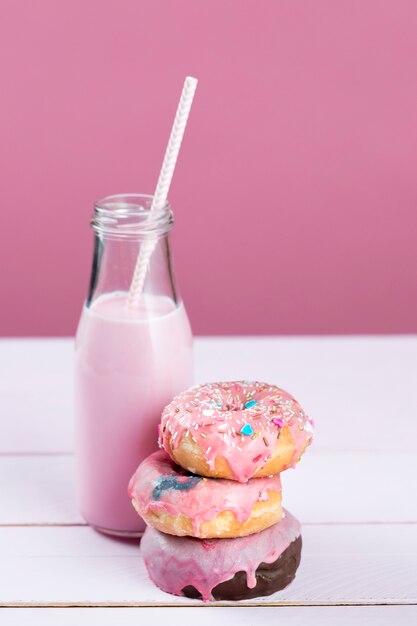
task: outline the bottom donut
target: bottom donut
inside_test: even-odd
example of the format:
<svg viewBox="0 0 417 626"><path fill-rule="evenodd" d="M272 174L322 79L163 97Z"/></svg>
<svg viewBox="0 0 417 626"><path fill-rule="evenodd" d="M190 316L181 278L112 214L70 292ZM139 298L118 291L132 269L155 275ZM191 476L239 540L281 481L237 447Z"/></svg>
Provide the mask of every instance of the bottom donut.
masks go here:
<svg viewBox="0 0 417 626"><path fill-rule="evenodd" d="M282 521L259 533L234 539L216 539L202 540L190 537L178 537L164 534L151 527L147 528L141 542L141 551L150 577L154 583L164 591L176 595L181 595L206 601L213 600L240 600L269 595L286 587L293 580L301 559L301 529L299 521L286 510Z"/></svg>

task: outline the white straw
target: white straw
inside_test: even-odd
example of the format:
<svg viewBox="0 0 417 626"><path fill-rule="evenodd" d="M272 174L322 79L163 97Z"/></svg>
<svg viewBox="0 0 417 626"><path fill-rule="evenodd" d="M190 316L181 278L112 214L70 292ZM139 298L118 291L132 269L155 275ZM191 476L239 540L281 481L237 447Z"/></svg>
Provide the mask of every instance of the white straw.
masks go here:
<svg viewBox="0 0 417 626"><path fill-rule="evenodd" d="M185 80L165 155L152 203L150 210L159 209L163 208L166 203L171 182L175 168L182 140L189 115L198 81L192 77L187 77ZM150 236L143 243L136 262L134 273L129 291L128 304L129 307L137 306L142 292L149 264L150 258L156 246L157 240L156 236Z"/></svg>

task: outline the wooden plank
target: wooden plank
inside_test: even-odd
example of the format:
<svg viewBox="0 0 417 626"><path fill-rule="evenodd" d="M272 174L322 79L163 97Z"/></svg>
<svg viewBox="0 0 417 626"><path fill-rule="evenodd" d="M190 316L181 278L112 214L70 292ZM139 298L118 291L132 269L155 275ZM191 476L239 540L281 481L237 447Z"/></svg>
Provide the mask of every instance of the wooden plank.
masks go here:
<svg viewBox="0 0 417 626"><path fill-rule="evenodd" d="M406 487L408 477L417 476L417 455L413 453L361 452L333 452L318 450L311 447L295 470L289 470L282 475L284 505L305 523L388 522L417 522L417 500ZM75 473L73 456L24 456L0 456L0 524L75 524L84 523L76 504L73 479Z"/></svg>
<svg viewBox="0 0 417 626"><path fill-rule="evenodd" d="M0 456L0 525L9 524L74 524L85 523L78 510L75 495L74 477L75 471L73 455L55 455L10 456Z"/></svg>
<svg viewBox="0 0 417 626"><path fill-rule="evenodd" d="M238 337L198 339L196 366L198 380L235 380L240 378L262 380L277 384L295 395L305 409L315 420L317 428L315 447L360 450L376 449L393 450L417 450L417 386L415 382L417 374L417 336L350 336L344 337ZM397 436L393 436L393 424L399 427Z"/></svg>
<svg viewBox="0 0 417 626"><path fill-rule="evenodd" d="M417 369L417 337L332 337L280 338L258 337L254 338L197 338L195 342L196 364L196 381L245 379L262 379L276 383L292 392L317 422L316 447L361 450L373 449L396 450L417 450L417 421L414 417L417 405L417 386L415 380ZM0 428L0 452L67 452L73 449L73 414L72 383L73 339L2 339L0 343ZM393 437L393 423L399 425L398 435Z"/></svg>
<svg viewBox="0 0 417 626"><path fill-rule="evenodd" d="M0 452L63 452L73 450L73 339L1 339L0 344L0 437Z"/></svg>
<svg viewBox="0 0 417 626"><path fill-rule="evenodd" d="M58 623L62 626L81 626L95 624L102 626L113 626L118 623L127 626L152 623L156 626L162 626L172 623L184 626L212 626L215 621L232 626L252 626L256 624L267 626L275 626L280 623L289 626L334 626L336 624L355 624L355 626L390 626L395 623L405 626L414 626L417 622L417 606L365 606L269 607L193 607L190 611L188 607L163 608L153 607L129 608L131 607L109 609L103 608L47 608L3 609L1 616L7 626L54 626Z"/></svg>
<svg viewBox="0 0 417 626"><path fill-rule="evenodd" d="M413 477L417 477L417 456L416 452L326 451L315 449L313 445L306 453L295 470L289 470L281 474L283 489L283 504L304 523L377 522L417 522L417 499L414 495Z"/></svg>
<svg viewBox="0 0 417 626"><path fill-rule="evenodd" d="M35 527L13 528L2 527L0 531L1 570L0 575L0 605L42 604L95 605L200 604L188 599L174 597L161 591L148 580L137 542L114 540L96 533L87 527ZM304 544L302 562L295 581L289 588L258 602L284 604L408 604L417 603L417 525L380 525L367 525L305 526L303 532Z"/></svg>

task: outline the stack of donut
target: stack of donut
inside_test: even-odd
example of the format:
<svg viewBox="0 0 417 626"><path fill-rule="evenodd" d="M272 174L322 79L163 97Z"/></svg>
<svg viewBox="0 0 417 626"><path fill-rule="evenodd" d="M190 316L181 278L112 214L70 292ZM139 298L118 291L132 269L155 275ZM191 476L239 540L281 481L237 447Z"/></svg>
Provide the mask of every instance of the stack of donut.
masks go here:
<svg viewBox="0 0 417 626"><path fill-rule="evenodd" d="M159 431L159 450L143 461L129 483L129 493L134 507L148 525L141 542L141 550L151 579L163 590L173 594L208 600L239 600L270 594L288 585L293 579L300 560L301 548L300 524L290 513L282 508L280 472L295 465L312 439L313 424L293 397L278 387L262 382L240 382L208 383L193 387L177 396L163 411Z"/></svg>

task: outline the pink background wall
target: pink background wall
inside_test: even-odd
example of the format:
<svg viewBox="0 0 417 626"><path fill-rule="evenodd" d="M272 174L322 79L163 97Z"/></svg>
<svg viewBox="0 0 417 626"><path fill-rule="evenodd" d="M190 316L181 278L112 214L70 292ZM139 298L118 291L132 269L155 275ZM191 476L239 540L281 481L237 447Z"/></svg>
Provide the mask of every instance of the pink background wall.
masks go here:
<svg viewBox="0 0 417 626"><path fill-rule="evenodd" d="M416 332L417 322L417 5L415 0L65 0L1 0L0 41L0 186L1 190L0 287L3 298L0 314L0 335L73 335L87 288L93 242L88 224L94 199L107 194L128 191L153 191L184 76L196 75L200 82L170 197L177 217L174 248L178 281L196 333L365 333Z"/></svg>

